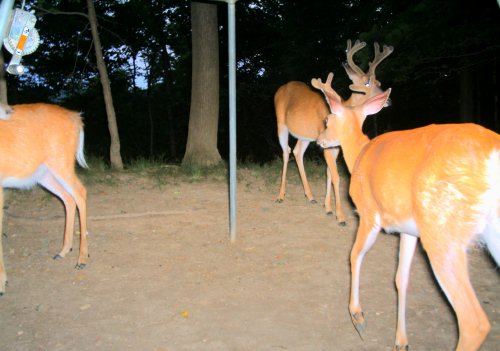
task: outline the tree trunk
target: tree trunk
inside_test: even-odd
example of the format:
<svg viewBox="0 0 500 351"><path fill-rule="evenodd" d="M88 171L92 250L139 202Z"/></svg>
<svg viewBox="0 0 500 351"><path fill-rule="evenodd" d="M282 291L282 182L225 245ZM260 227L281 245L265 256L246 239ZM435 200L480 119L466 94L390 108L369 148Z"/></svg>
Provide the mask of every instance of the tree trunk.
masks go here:
<svg viewBox="0 0 500 351"><path fill-rule="evenodd" d="M218 165L222 160L217 148L217 140L219 105L219 73L217 8L215 4L202 3L192 1L191 6L192 36L192 83L191 102L187 143L182 165L192 165L200 167L206 167Z"/></svg>
<svg viewBox="0 0 500 351"><path fill-rule="evenodd" d="M460 72L460 122L474 122L474 88L473 90L474 81L472 71L469 69L465 69Z"/></svg>
<svg viewBox="0 0 500 351"><path fill-rule="evenodd" d="M98 25L93 0L87 0L88 13L95 50L97 66L99 71L100 79L102 85L104 98L108 121L108 126L110 134L111 143L110 148L110 157L111 167L119 170L123 169L123 164L120 152L120 143L115 111L113 103L110 84L106 66L104 60L98 30Z"/></svg>

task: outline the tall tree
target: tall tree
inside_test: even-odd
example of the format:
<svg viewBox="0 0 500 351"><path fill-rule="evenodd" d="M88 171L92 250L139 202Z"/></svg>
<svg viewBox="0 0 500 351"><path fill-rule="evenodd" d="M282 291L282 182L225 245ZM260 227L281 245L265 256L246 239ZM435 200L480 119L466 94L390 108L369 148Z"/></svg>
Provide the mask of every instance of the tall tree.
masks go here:
<svg viewBox="0 0 500 351"><path fill-rule="evenodd" d="M192 82L191 103L186 151L182 161L182 165L192 165L202 167L214 166L221 162L221 157L217 148L217 139L219 112L219 53L217 15L217 5L192 1L191 6L192 40Z"/></svg>
<svg viewBox="0 0 500 351"><path fill-rule="evenodd" d="M84 62L86 67L90 60L82 57L82 50L79 46L81 41L89 45L84 51L88 54L93 46L96 60L96 66L99 74L106 113L110 138L110 150L109 155L112 168L117 169L124 169L120 149L120 141L116 119L116 115L110 85L110 81L102 48L98 26L99 26L93 0L86 0L87 14L79 11L81 7L80 1L62 3L44 0L39 2L39 6L34 7L37 11L41 12L42 16L40 23L46 29L50 22L44 20L43 15L52 15L77 16L86 18L84 30L75 30L74 23L81 23L73 20L69 25L67 21L50 21L52 32L52 37L50 31L41 30L49 45L45 45L44 55L38 55L37 62L41 62L36 69L40 73L41 67L45 67L50 73L45 75L42 79L35 77L35 81L41 81L42 85L47 85L59 93L55 97L60 104L62 96L66 99L76 92L80 93L89 88L89 83L96 75L84 68L83 72L76 72L77 62L80 60ZM74 48L74 50L63 50L55 53L50 49L59 46L65 48ZM88 33L88 27L90 27L91 38L87 38L82 32ZM76 38L76 47L69 44ZM68 62L74 67L68 68ZM73 71L68 75L68 69ZM64 31L64 35L59 35ZM78 10L74 11L76 6Z"/></svg>
<svg viewBox="0 0 500 351"><path fill-rule="evenodd" d="M88 13L94 45L97 65L100 75L100 80L102 85L104 97L108 120L108 126L111 140L110 151L110 160L112 168L117 169L123 169L123 164L120 151L120 142L114 106L111 91L108 74L102 51L102 48L99 36L97 18L93 2L93 0L87 0Z"/></svg>

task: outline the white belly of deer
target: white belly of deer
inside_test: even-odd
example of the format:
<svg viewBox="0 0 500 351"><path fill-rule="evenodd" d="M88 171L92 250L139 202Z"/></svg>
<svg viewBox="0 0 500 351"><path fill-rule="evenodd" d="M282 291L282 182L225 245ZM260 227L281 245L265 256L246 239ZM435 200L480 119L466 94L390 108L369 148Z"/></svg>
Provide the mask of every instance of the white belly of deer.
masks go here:
<svg viewBox="0 0 500 351"><path fill-rule="evenodd" d="M388 233L403 233L411 235L417 237L419 237L419 233L416 222L413 218L411 218L407 220L399 223L393 223L390 225L383 227L384 231Z"/></svg>
<svg viewBox="0 0 500 351"><path fill-rule="evenodd" d="M36 171L29 176L24 178L12 177L8 177L2 180L0 180L1 184L0 185L5 188L29 189L36 185L48 171L48 167L44 164L43 164L38 167Z"/></svg>
<svg viewBox="0 0 500 351"><path fill-rule="evenodd" d="M289 131L291 135L297 139L300 139L306 141L312 142L316 141L316 139L304 137L296 134L291 131Z"/></svg>

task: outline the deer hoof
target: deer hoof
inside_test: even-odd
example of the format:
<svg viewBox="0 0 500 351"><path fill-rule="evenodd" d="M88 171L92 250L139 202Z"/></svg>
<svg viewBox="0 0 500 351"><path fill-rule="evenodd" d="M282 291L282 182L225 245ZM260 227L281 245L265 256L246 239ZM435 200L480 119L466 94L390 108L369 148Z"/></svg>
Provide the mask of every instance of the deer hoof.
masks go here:
<svg viewBox="0 0 500 351"><path fill-rule="evenodd" d="M5 285L2 287L0 287L0 297L4 295L5 294L5 290L8 284L8 281L5 281Z"/></svg>
<svg viewBox="0 0 500 351"><path fill-rule="evenodd" d="M83 270L86 266L86 264L84 263L77 263L75 267L76 270Z"/></svg>
<svg viewBox="0 0 500 351"><path fill-rule="evenodd" d="M53 259L54 260L62 260L63 258L64 257L59 254L58 254L54 256Z"/></svg>
<svg viewBox="0 0 500 351"><path fill-rule="evenodd" d="M359 312L361 313L357 313L351 314L351 319L356 330L361 338L362 339L364 340L364 336L366 335L366 323L364 319L364 312Z"/></svg>
<svg viewBox="0 0 500 351"><path fill-rule="evenodd" d="M344 221L340 221L338 224L338 225L343 227L346 226L346 222Z"/></svg>

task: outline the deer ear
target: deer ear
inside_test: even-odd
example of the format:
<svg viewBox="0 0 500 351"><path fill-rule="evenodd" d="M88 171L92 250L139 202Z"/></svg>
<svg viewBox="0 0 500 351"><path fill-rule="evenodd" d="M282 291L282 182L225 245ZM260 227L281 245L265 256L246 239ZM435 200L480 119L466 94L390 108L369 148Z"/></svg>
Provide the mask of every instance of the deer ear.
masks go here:
<svg viewBox="0 0 500 351"><path fill-rule="evenodd" d="M391 92L391 88L389 88L389 89L382 93L373 97L366 101L363 105L363 114L367 116L368 115L370 115L378 113L386 104L388 99Z"/></svg>
<svg viewBox="0 0 500 351"><path fill-rule="evenodd" d="M329 91L325 91L324 93L326 97L332 113L338 115L342 114L344 108L341 102L340 96L337 94L333 93Z"/></svg>

